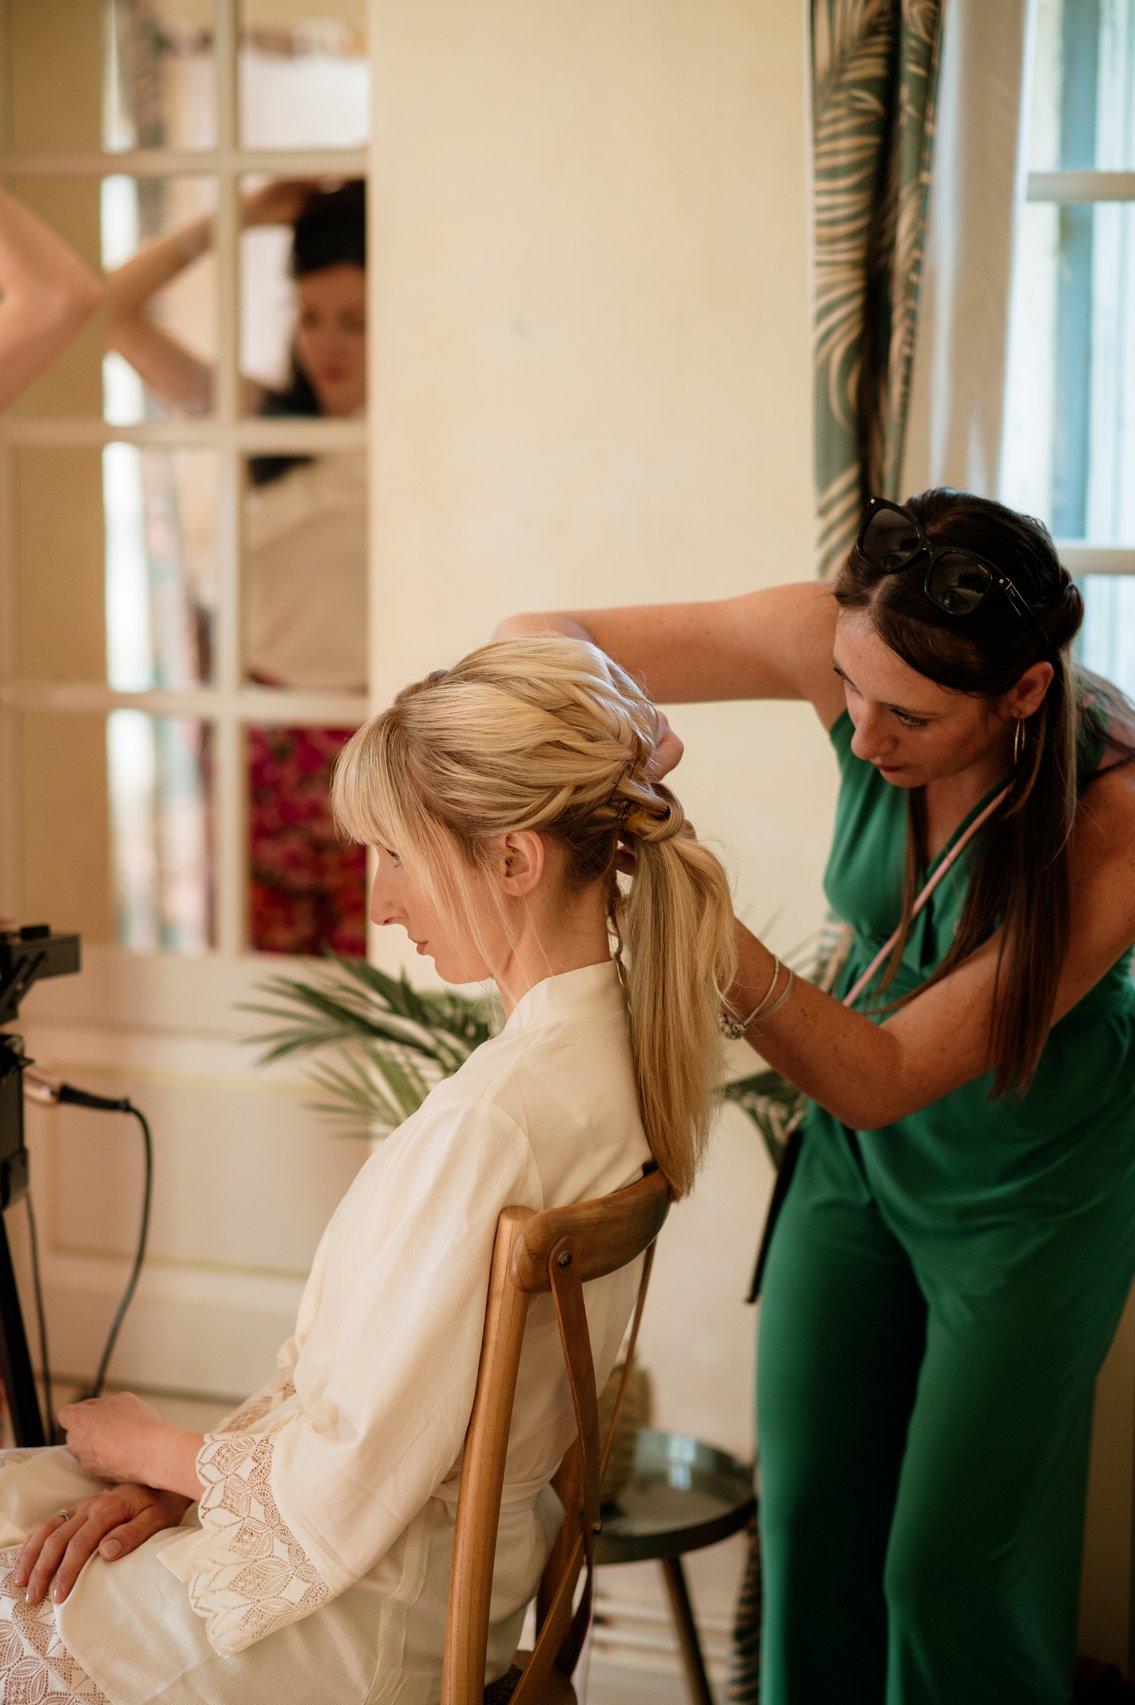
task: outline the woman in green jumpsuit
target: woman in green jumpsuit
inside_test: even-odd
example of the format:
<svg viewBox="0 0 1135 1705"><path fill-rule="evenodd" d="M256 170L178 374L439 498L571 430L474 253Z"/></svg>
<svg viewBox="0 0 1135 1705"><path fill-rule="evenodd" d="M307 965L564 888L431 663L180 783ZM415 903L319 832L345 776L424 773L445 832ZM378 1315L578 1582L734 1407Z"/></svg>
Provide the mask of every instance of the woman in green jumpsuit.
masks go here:
<svg viewBox="0 0 1135 1705"><path fill-rule="evenodd" d="M851 949L832 996L794 978L738 924L739 970L726 1004L755 1048L813 1099L768 1246L759 1323L758 1418L764 1596L762 1695L765 1705L1067 1705L1070 1695L1093 1386L1135 1273L1135 995L1128 971L1135 911L1135 728L1122 695L1072 669L1069 647L1083 615L1078 594L1041 526L970 494L934 492L887 512L874 509L834 589L792 585L721 602L513 617L499 632L564 630L595 639L664 701L804 697L816 707L834 747L842 776L825 892L851 930ZM852 1010L840 1004L901 920L906 938ZM912 897L978 819L982 823L917 916ZM653 763L660 777L682 754L666 721Z"/></svg>

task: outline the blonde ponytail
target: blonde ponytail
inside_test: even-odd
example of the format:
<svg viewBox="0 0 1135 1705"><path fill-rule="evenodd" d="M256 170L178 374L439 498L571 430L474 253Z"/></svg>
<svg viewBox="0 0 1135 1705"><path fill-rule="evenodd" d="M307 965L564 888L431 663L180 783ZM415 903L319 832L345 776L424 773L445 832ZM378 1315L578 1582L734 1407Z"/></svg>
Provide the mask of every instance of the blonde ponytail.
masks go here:
<svg viewBox="0 0 1135 1705"><path fill-rule="evenodd" d="M630 1037L643 1126L654 1157L678 1196L690 1190L703 1152L722 1066L721 1001L735 968L732 904L726 874L714 854L697 840L672 792L645 773L658 736L658 711L630 676L593 644L557 636L508 640L487 646L402 691L391 706L356 733L340 755L332 787L333 810L346 833L363 842L392 845L434 902L469 928L486 893L481 876L490 844L509 830L539 829L566 849L569 881L604 884L608 919L628 1005ZM620 844L631 853L632 872L619 877L616 866Z"/></svg>
<svg viewBox="0 0 1135 1705"><path fill-rule="evenodd" d="M690 1190L708 1138L715 1088L723 1075L723 1045L719 1022L723 993L732 981L736 962L731 895L723 867L713 853L698 841L670 789L657 785L631 807L623 826L623 840L633 851L634 875L618 892L614 920L627 1003L642 1117L655 1158L679 1196Z"/></svg>

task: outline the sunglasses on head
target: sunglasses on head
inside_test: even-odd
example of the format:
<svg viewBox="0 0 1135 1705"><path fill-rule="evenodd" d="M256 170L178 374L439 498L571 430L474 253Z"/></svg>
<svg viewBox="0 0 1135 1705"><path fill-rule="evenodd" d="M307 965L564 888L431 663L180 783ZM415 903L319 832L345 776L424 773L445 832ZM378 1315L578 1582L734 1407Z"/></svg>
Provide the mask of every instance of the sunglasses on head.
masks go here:
<svg viewBox="0 0 1135 1705"><path fill-rule="evenodd" d="M922 589L934 605L953 617L964 617L975 611L994 590L1000 590L1017 616L1035 629L1048 655L1052 646L1036 614L1009 577L969 551L949 545L932 545L915 518L901 505L875 497L871 498L855 547L867 562L884 573L900 572L924 559L926 566Z"/></svg>

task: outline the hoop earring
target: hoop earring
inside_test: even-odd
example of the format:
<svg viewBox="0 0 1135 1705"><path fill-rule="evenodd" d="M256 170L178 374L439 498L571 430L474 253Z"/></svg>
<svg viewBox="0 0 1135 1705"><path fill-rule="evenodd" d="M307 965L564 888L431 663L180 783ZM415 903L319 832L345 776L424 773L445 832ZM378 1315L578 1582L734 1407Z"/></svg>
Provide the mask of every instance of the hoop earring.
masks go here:
<svg viewBox="0 0 1135 1705"><path fill-rule="evenodd" d="M1025 718L1017 718L1013 741L1012 759L1014 767L1018 766L1025 746Z"/></svg>

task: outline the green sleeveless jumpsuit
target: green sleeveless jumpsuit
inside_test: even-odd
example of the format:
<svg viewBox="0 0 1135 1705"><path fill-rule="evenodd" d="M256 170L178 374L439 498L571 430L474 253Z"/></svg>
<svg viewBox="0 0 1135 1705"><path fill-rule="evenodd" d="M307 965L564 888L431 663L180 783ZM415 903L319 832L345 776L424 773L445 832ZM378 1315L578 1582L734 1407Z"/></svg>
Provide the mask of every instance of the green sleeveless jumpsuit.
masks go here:
<svg viewBox="0 0 1135 1705"><path fill-rule="evenodd" d="M1135 1274L1135 995L1126 954L1051 1031L1034 1083L1024 1098L990 1101L992 1072L886 1129L854 1132L818 1106L809 1110L798 1160L769 1244L759 1319L758 1431L763 1572L762 1705L1067 1705L1071 1692L1093 1387ZM845 712L830 731L842 774L826 891L832 909L854 928L852 948L835 992L848 990L899 921L905 864L907 797L851 752L852 723ZM962 910L973 842L915 921L893 994L919 986L943 958ZM1081 753L1081 777L1092 777L1103 753L1097 733Z"/></svg>

